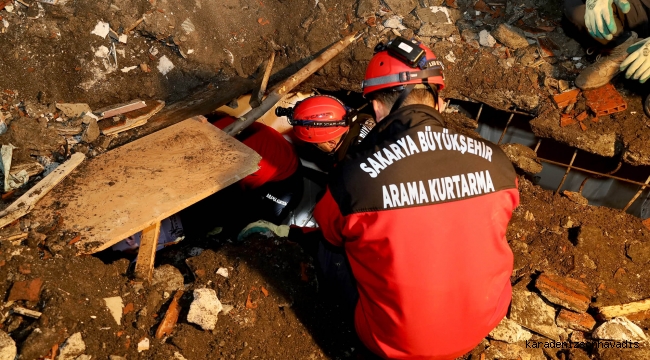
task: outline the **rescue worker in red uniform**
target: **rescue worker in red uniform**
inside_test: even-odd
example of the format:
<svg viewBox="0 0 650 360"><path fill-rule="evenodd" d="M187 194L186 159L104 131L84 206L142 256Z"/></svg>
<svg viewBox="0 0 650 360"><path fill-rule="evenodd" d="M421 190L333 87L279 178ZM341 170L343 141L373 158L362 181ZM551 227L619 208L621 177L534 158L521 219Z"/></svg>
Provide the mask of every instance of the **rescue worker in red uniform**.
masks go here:
<svg viewBox="0 0 650 360"><path fill-rule="evenodd" d="M429 48L398 37L386 46L379 46L368 66L363 84L363 94L371 101L376 114L377 127L333 169L326 193L315 209L314 216L328 242L345 249L358 292L354 318L356 331L362 341L372 352L386 359L454 359L472 350L505 317L511 298L510 277L513 265L513 256L505 237L507 225L519 201L514 168L499 147L487 141L464 136L442 126L442 116L437 110L439 102L438 93L444 86L442 65Z"/></svg>

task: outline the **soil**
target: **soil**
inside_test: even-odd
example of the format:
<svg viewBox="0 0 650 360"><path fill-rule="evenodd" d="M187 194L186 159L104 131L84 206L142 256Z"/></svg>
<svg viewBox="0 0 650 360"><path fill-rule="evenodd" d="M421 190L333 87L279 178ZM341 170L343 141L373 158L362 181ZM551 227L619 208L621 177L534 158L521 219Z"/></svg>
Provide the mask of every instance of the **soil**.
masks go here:
<svg viewBox="0 0 650 360"><path fill-rule="evenodd" d="M79 118L69 117L57 110L55 103L88 103L92 109L132 100L165 100L169 105L207 88L253 76L272 51L277 52L271 85L295 72L324 47L359 29L365 35L299 87L303 90L357 91L376 44L391 35L418 36L422 20L418 15L422 6L447 6L451 20L444 36L418 38L431 46L446 67L447 97L481 102L498 109L525 112L554 124L544 135L595 153L612 143L607 156L619 156L632 165L650 164L649 129L640 104L642 90L625 82L616 85L630 106L627 111L587 122L587 132L574 125L559 130L559 112L549 98L558 92L550 80L572 80L589 61L578 43L566 36L561 26L560 2L523 0L496 7L469 0L421 1L411 14L402 14L404 30L383 27L393 12L377 0L375 13L359 14L356 0L289 1L285 0L123 0L88 2L69 1L62 5L41 4L44 13L39 17L39 3L28 1L29 9L11 1L0 1L0 5L12 3L14 11L0 10L0 119L9 126L0 143L16 145L14 162L61 162L72 152L82 151L92 158L108 149L112 138L103 136L91 143L83 143L78 136L86 127ZM82 332L87 354L102 360L110 355L147 359L173 358L177 352L189 359L373 358L357 340L353 326L340 305L317 280L311 259L286 239L255 238L237 246L225 238L186 239L157 253L156 269L171 265L182 273L184 284L180 318L171 336L160 340L152 337L178 287L148 286L132 279L132 255L107 251L94 256L75 256L75 234L62 231L62 220L55 210L52 222L27 217L12 225L6 233L30 232L25 240L0 242L0 293L6 293L0 318L0 328L16 340L22 360L45 358L75 332ZM509 225L507 237L516 258L512 284L530 281L543 271L582 280L594 291L594 305L624 304L650 297L649 231L639 219L618 210L582 205L534 185L523 174L520 178L521 203ZM223 303L234 308L221 316L214 330L208 332L186 321L193 288L213 288ZM516 50L498 44L488 48L477 43L480 30L490 30L505 20L529 32L546 35L540 44ZM9 291L16 282L39 278L44 282L38 301L8 301ZM90 33L101 20L119 33L130 28L141 20L123 45ZM446 126L467 134L475 131L478 122L461 113L448 113ZM120 326L116 324L102 298L120 296L126 305ZM627 352L587 350L591 356L602 359L626 358ZM44 313L36 320L10 312L16 304ZM115 45L118 67L111 62L111 57L95 56L103 45L110 50ZM163 55L175 65L165 76L157 68ZM118 136L120 145L140 136L136 128ZM27 189L23 188L2 197L3 208ZM139 353L136 345L145 337L151 340L151 349ZM479 358L487 340L465 358ZM571 359L588 356L583 350L571 353ZM215 272L222 267L230 271L227 279ZM649 321L636 322L647 332ZM561 355L546 353L548 360Z"/></svg>

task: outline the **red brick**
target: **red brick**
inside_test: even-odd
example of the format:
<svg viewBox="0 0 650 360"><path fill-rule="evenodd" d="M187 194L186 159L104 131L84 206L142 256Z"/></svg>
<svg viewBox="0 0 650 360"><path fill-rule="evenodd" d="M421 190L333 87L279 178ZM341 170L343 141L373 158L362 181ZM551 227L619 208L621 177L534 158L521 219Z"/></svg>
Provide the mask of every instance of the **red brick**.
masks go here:
<svg viewBox="0 0 650 360"><path fill-rule="evenodd" d="M575 89L573 90L567 91L557 95L554 95L553 98L554 101L559 108L563 108L567 106L576 102L577 102L577 96L579 95L580 91L579 89Z"/></svg>
<svg viewBox="0 0 650 360"><path fill-rule="evenodd" d="M623 111L627 109L627 104L623 98L611 83L609 83L599 88L585 91L584 96L586 99L587 106L592 109L596 117L607 115L617 112Z"/></svg>
<svg viewBox="0 0 650 360"><path fill-rule="evenodd" d="M559 313L556 319L556 324L561 327L576 330L582 331L589 332L593 329L596 324L595 319L590 315L586 313L577 313L563 309Z"/></svg>
<svg viewBox="0 0 650 360"><path fill-rule="evenodd" d="M33 280L27 281L15 282L12 287L9 294L8 301L16 301L20 300L33 301L38 301L40 292L43 282L42 278L38 278Z"/></svg>
<svg viewBox="0 0 650 360"><path fill-rule="evenodd" d="M547 300L553 303L574 311L580 312L584 312L589 308L592 292L586 284L578 280L551 274L544 273L539 276L536 282L536 287Z"/></svg>

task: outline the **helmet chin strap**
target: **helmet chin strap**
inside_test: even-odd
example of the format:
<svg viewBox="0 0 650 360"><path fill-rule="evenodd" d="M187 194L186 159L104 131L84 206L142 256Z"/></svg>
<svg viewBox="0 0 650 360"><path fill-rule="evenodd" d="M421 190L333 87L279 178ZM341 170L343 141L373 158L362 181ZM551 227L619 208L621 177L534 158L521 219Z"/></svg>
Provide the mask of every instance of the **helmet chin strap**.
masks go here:
<svg viewBox="0 0 650 360"><path fill-rule="evenodd" d="M411 92L415 87L415 84L404 85L404 90L401 91L400 95L395 102L392 107L389 113L392 113L401 107L403 103Z"/></svg>

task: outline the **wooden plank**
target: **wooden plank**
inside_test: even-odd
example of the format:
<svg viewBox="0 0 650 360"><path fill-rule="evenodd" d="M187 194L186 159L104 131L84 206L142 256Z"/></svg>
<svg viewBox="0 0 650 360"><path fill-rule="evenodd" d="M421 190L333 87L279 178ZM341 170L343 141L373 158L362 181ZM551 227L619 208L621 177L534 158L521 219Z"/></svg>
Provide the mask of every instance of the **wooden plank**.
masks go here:
<svg viewBox="0 0 650 360"><path fill-rule="evenodd" d="M125 114L122 117L124 121L114 122L110 119L107 119L100 121L100 129L103 135L112 135L146 124L147 120L163 109L165 105L164 101L155 100L146 102L146 107L135 110ZM103 125L102 123L105 123L109 125Z"/></svg>
<svg viewBox="0 0 650 360"><path fill-rule="evenodd" d="M160 232L160 222L156 222L156 223L148 227L142 231L141 241L138 253L138 256L135 268L135 273L136 277L147 281L151 281L154 266L156 249Z"/></svg>
<svg viewBox="0 0 650 360"><path fill-rule="evenodd" d="M94 111L94 114L100 118L98 119L103 119L126 113L132 111L140 109L146 107L145 101L137 99L130 102L114 105L107 107Z"/></svg>
<svg viewBox="0 0 650 360"><path fill-rule="evenodd" d="M103 250L205 198L256 171L261 158L252 150L209 123L204 123L197 117L176 124L98 156L84 163L76 175L69 178L41 201L33 211L31 217L41 224L53 222L55 214L59 215L62 223L61 230L79 234L81 239L73 244L79 254L90 254Z"/></svg>
<svg viewBox="0 0 650 360"><path fill-rule="evenodd" d="M5 226L20 218L28 213L34 208L35 204L77 167L85 158L84 153L74 153L68 161L58 167L9 206L4 211L0 212L0 228Z"/></svg>
<svg viewBox="0 0 650 360"><path fill-rule="evenodd" d="M614 317L625 316L641 312L650 310L650 298L647 299L622 305L606 306L602 307L598 307L598 313L604 320L608 320L614 318Z"/></svg>

